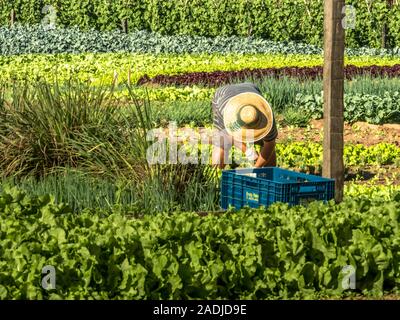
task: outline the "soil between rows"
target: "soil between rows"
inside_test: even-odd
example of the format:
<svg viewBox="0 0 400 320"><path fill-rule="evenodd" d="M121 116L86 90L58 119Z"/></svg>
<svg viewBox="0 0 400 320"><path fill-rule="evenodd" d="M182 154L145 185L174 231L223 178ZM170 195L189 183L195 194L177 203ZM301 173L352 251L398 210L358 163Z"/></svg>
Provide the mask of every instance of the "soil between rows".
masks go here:
<svg viewBox="0 0 400 320"><path fill-rule="evenodd" d="M345 124L344 129L344 139L345 143L356 144L362 144L366 146L370 146L382 143L391 143L400 146L400 124L394 124L374 125L363 122L357 122L353 124ZM279 128L279 135L277 141L282 143L288 141L298 141L323 142L323 120L312 120L308 128L288 127L283 127Z"/></svg>

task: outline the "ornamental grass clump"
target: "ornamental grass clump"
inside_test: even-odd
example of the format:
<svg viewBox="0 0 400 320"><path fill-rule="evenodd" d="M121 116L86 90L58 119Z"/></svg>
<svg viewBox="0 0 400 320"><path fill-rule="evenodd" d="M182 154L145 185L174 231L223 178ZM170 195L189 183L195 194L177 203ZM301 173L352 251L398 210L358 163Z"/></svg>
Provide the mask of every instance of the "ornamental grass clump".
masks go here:
<svg viewBox="0 0 400 320"><path fill-rule="evenodd" d="M127 190L126 201L122 203L139 201L144 211L170 211L179 208L187 210L204 210L213 209L217 203L216 183L212 168L204 164L178 163L148 163L147 152L153 141L148 139L149 133L155 126L149 100L139 100L134 94L132 88L128 86L130 100L128 105L122 108L122 103L114 94L114 87L94 87L89 84L72 82L65 85L38 82L32 86L19 83L2 86L1 94L0 116L3 120L0 126L0 175L4 178L15 178L17 182L29 177L33 178L29 184L33 189L49 176L55 177L66 181L67 185L59 184L54 192L59 194L60 200L74 203L74 208L82 208L83 203L92 206L114 204L121 204L114 195L120 188L110 188L108 184L123 185L122 190ZM99 201L93 197L86 198L75 190L81 190L82 181L91 177L99 179L99 184L105 184L106 201ZM65 178L68 169L83 173L86 178L77 177Z"/></svg>
<svg viewBox="0 0 400 320"><path fill-rule="evenodd" d="M2 89L3 95L10 93L10 99L3 99L0 108L0 115L2 122L0 129L0 169L4 175L24 175L29 174L37 176L45 175L55 168L68 166L75 167L81 164L85 156L78 147L78 140L81 144L89 141L93 143L98 139L107 141L107 134L100 128L109 127L111 123L117 125L118 115L118 105L116 100L110 97L112 91L108 91L101 87L90 87L84 84L71 82L65 85L43 83L39 82L33 86L22 83L14 83L10 85L3 85ZM79 138L85 136L84 140Z"/></svg>

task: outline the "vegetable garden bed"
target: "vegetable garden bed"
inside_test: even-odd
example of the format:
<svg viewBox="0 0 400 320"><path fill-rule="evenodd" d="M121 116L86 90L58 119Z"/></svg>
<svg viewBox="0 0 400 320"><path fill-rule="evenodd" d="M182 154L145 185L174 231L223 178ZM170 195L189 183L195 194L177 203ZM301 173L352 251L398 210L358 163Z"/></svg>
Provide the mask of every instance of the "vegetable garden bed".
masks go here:
<svg viewBox="0 0 400 320"><path fill-rule="evenodd" d="M347 49L345 93L345 199L342 204L313 202L304 207L277 203L267 208L220 211L220 171L211 167L210 163L160 164L149 165L147 152L154 141L146 137L153 128L166 133L172 120L177 123L177 149L185 156L211 150L209 136L212 123L211 101L217 86L245 81L255 82L272 106L278 123L277 159L279 167L320 175L322 166L322 111L322 50L318 46L224 35L217 38L195 36L192 30L185 35L164 35L142 31L126 34L116 31L102 32L93 30L55 29L43 31L43 26L0 27L0 293L0 299L338 299L400 298L400 126L400 48L386 49L363 48ZM57 290L46 291L39 286L44 264L56 266ZM343 267L351 265L356 269L356 291L342 288ZM226 29L232 34L243 33L243 24ZM354 35L349 33L353 43L366 42ZM191 137L205 141L209 141L191 145ZM250 166L249 161L231 166ZM368 34L368 42L375 43L372 35ZM231 153L243 161L243 154ZM0 9L0 17L10 13Z"/></svg>
<svg viewBox="0 0 400 320"><path fill-rule="evenodd" d="M0 299L196 299L290 299L326 296L345 298L346 294L340 286L343 275L339 272L345 264L355 265L357 272L357 292L372 296L381 296L386 292L399 290L399 223L400 203L399 193L393 194L390 201L380 199L360 198L349 199L339 205L318 203L290 208L285 204L277 204L265 209L231 212L223 215L202 217L192 213L182 213L171 215L159 214L138 220L125 217L125 212L116 210L112 213L86 210L78 215L72 214L66 206L54 204L50 197L30 197L17 189L3 191L0 197L0 240L2 279L0 290ZM38 287L43 263L57 266L57 291L47 291Z"/></svg>

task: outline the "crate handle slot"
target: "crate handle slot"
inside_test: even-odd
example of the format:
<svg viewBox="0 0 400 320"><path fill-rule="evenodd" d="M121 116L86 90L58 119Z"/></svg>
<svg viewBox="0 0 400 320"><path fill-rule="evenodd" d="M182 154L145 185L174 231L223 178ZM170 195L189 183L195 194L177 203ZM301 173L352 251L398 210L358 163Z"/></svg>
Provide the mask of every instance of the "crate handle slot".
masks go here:
<svg viewBox="0 0 400 320"><path fill-rule="evenodd" d="M317 186L300 186L299 193L310 193L317 192ZM320 190L321 192L323 191L321 190Z"/></svg>
<svg viewBox="0 0 400 320"><path fill-rule="evenodd" d="M296 177L288 175L287 175L282 174L278 177L282 180L293 181L300 182L304 183L302 182L309 182L309 180L305 178L300 177Z"/></svg>
<svg viewBox="0 0 400 320"><path fill-rule="evenodd" d="M244 181L244 184L245 186L257 188L259 185L257 182Z"/></svg>

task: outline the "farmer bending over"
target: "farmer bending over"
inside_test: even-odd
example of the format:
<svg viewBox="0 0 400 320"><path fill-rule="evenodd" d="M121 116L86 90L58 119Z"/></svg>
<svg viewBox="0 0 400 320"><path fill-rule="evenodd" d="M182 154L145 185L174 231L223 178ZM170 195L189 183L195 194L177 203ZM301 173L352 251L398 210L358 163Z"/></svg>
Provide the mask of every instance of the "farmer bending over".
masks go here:
<svg viewBox="0 0 400 320"><path fill-rule="evenodd" d="M278 133L275 121L271 107L262 95L259 89L254 84L248 83L229 85L219 88L216 92L212 102L213 118L213 123L219 134L217 138L213 142L213 164L217 165L221 168L224 168L229 159L229 151L233 145L242 150L251 161L255 161L255 167L271 167L276 166L276 154L275 150L276 140ZM253 146L254 143L261 146L260 155L256 152Z"/></svg>

